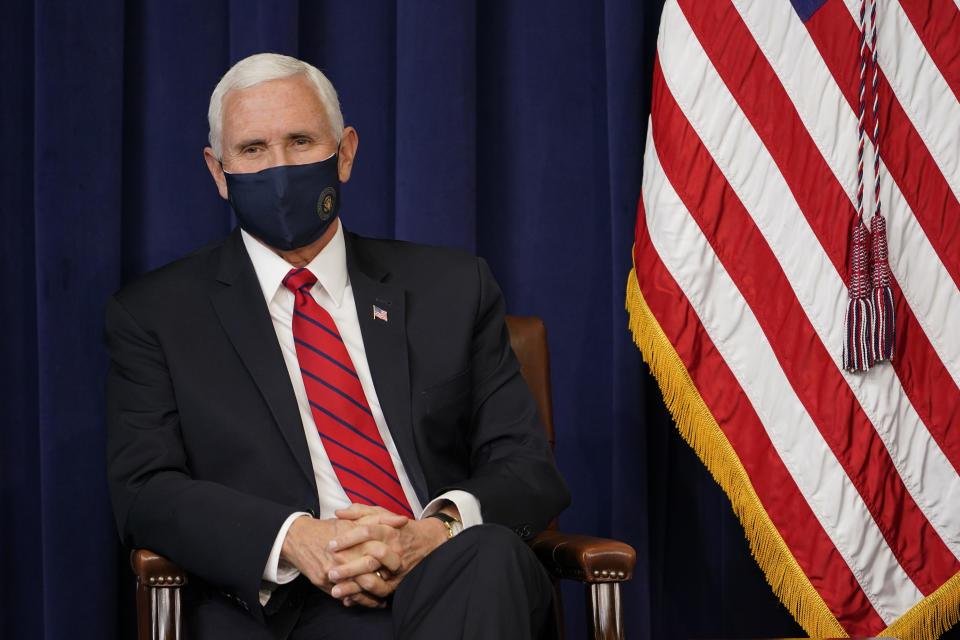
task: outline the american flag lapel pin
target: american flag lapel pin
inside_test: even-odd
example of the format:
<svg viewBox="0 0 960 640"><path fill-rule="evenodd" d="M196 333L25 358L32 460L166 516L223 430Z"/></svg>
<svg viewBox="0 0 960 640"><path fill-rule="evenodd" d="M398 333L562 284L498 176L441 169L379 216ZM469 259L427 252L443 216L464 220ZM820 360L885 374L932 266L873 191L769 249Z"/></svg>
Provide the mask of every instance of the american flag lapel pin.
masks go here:
<svg viewBox="0 0 960 640"><path fill-rule="evenodd" d="M381 308L377 305L373 305L373 318L378 319L384 322L388 322L388 314L386 310Z"/></svg>

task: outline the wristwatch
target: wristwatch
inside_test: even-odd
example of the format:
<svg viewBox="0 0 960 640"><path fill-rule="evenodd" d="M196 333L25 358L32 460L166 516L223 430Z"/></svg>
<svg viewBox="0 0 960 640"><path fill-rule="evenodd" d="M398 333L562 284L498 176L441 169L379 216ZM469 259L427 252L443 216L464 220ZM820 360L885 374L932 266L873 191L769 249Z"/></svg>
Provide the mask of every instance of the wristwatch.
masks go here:
<svg viewBox="0 0 960 640"><path fill-rule="evenodd" d="M460 521L453 517L441 512L437 512L429 515L428 517L439 519L446 526L448 534L448 539L451 539L463 531L463 526Z"/></svg>

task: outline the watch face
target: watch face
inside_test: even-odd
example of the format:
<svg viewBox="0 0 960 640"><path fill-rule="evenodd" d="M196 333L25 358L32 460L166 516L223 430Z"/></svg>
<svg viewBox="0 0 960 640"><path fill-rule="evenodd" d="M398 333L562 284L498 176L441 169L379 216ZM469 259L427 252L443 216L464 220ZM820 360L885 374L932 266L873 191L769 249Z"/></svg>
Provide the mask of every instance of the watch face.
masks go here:
<svg viewBox="0 0 960 640"><path fill-rule="evenodd" d="M453 535L457 535L463 531L463 524L459 521L455 520L450 523L451 528Z"/></svg>

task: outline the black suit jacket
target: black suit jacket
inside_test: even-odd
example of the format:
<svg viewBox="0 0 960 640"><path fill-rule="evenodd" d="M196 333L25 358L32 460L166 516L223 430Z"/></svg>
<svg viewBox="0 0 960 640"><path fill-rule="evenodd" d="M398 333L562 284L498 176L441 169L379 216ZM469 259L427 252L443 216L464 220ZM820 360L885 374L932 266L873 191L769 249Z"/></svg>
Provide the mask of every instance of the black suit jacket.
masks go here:
<svg viewBox="0 0 960 640"><path fill-rule="evenodd" d="M126 545L157 550L224 592L259 618L258 588L269 551L282 522L295 510L319 512L317 489L295 397L255 272L238 233L147 275L122 289L106 303L104 341L112 362L106 383L108 480L119 530ZM508 341L502 296L484 261L458 251L361 237L346 233L347 263L368 361L380 404L409 477L423 505L446 489L461 488L478 497L485 522L503 523L527 539L546 525L569 501L569 493L553 462L533 400ZM373 304L388 311L388 323L373 318Z"/></svg>

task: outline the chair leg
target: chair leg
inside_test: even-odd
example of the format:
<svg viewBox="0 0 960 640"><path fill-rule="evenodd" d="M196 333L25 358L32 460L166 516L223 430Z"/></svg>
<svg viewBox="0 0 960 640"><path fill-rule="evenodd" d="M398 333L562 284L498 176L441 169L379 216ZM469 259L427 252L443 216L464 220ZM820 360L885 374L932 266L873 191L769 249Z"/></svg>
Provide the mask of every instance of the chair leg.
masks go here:
<svg viewBox="0 0 960 640"><path fill-rule="evenodd" d="M622 640L624 636L621 604L620 583L591 583L585 584L586 593L587 637L593 640Z"/></svg>
<svg viewBox="0 0 960 640"><path fill-rule="evenodd" d="M157 616L156 627L158 638L163 639L170 638L174 640L181 640L180 622L181 618L180 601L180 588L158 588L153 590L155 602L154 610Z"/></svg>
<svg viewBox="0 0 960 640"><path fill-rule="evenodd" d="M182 640L181 620L181 587L187 584L187 574L179 567L167 559L147 549L134 549L130 555L131 566L137 579L138 640Z"/></svg>
<svg viewBox="0 0 960 640"><path fill-rule="evenodd" d="M181 617L180 587L156 587L139 584L137 588L138 622L138 640L182 640Z"/></svg>

